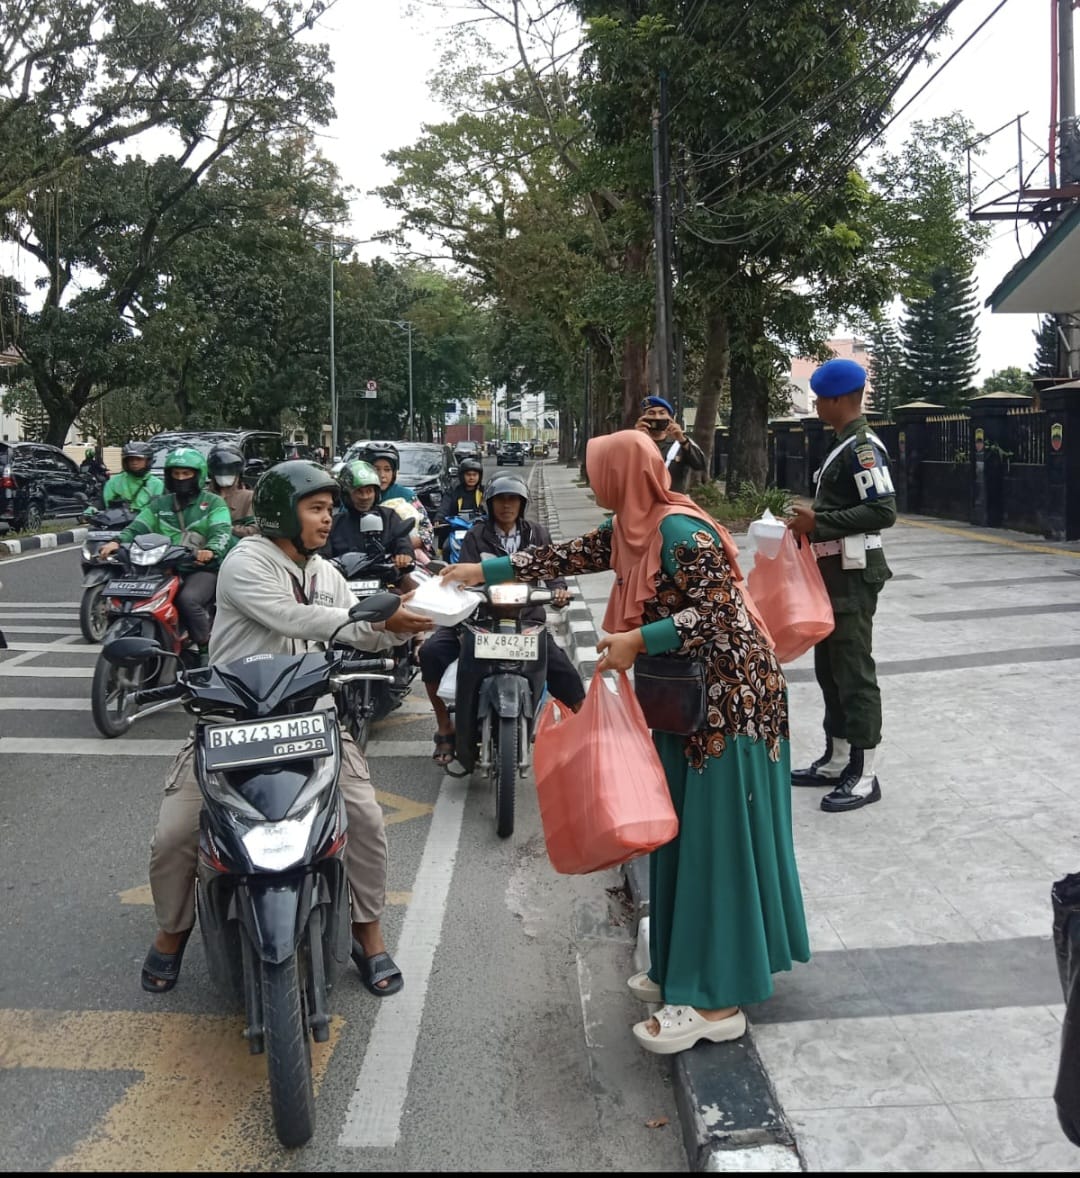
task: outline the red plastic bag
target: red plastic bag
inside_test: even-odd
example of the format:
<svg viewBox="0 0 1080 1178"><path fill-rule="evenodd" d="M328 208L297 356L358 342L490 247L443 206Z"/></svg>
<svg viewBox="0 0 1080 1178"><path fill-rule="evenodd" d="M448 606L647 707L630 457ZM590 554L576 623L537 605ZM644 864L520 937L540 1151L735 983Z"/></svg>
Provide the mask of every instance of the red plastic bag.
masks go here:
<svg viewBox="0 0 1080 1178"><path fill-rule="evenodd" d="M747 583L768 628L778 660L782 663L794 661L833 631L834 619L831 603L809 541L805 537L799 540L789 528L781 541L777 555L771 559L758 552Z"/></svg>
<svg viewBox="0 0 1080 1178"><path fill-rule="evenodd" d="M617 696L604 684L602 675L594 675L581 711L574 715L551 700L538 721L534 749L534 770L547 851L553 868L561 874L584 874L610 867L666 844L678 834L678 823L662 766L635 695L625 673L620 673Z"/></svg>

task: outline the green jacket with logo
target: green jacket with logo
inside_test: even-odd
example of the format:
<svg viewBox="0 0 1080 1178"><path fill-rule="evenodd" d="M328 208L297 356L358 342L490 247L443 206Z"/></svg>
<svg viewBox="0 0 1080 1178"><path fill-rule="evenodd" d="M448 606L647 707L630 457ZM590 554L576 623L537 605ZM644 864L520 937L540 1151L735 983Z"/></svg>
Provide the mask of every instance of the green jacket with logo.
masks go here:
<svg viewBox="0 0 1080 1178"><path fill-rule="evenodd" d="M101 493L102 504L106 508L127 504L133 511L138 512L148 505L154 497L162 495L164 491L164 484L158 476L149 474L142 476L136 476L122 470L108 479Z"/></svg>
<svg viewBox="0 0 1080 1178"><path fill-rule="evenodd" d="M189 570L199 569L213 571L233 545L232 520L228 505L222 497L204 488L186 507L180 509L173 495L163 494L155 497L119 535L119 542L126 544L137 536L155 532L166 536L175 544L183 544L185 537L199 547L211 550L216 555L212 561L200 565L193 559L183 566Z"/></svg>
<svg viewBox="0 0 1080 1178"><path fill-rule="evenodd" d="M848 444L829 461L827 457L821 471L813 504L815 527L811 537L813 542L829 541L860 533L877 533L891 527L897 519L895 491L884 447L874 440L865 417L861 415L841 430L826 453L831 455L843 442ZM865 570L842 570L840 555L819 558L819 567L831 596L835 599L842 580L850 576L880 584L891 576L882 547L866 551L867 565Z"/></svg>

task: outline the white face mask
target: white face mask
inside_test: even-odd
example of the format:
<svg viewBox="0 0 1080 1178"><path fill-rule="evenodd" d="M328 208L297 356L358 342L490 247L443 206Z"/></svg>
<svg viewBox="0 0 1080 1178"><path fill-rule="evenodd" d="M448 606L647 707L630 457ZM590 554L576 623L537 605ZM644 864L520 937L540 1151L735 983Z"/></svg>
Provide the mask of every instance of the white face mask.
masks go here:
<svg viewBox="0 0 1080 1178"><path fill-rule="evenodd" d="M233 486L236 482L236 475L222 475L220 476L216 476L215 480L218 485L225 488Z"/></svg>

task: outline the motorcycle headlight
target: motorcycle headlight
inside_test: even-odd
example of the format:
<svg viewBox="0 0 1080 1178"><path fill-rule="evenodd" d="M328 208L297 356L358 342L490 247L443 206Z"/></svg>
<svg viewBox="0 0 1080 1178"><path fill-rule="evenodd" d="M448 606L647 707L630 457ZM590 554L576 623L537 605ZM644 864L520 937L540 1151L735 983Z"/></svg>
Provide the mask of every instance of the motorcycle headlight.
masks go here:
<svg viewBox="0 0 1080 1178"><path fill-rule="evenodd" d="M519 605L528 603L529 585L521 583L511 582L489 587L489 596L492 603L499 605Z"/></svg>
<svg viewBox="0 0 1080 1178"><path fill-rule="evenodd" d="M144 549L132 544L129 550L131 563L138 566L150 566L159 563L167 550L168 545L162 545L149 549Z"/></svg>
<svg viewBox="0 0 1080 1178"><path fill-rule="evenodd" d="M314 802L297 818L253 826L242 835L242 840L253 865L266 870L284 870L298 862L305 855L318 806Z"/></svg>

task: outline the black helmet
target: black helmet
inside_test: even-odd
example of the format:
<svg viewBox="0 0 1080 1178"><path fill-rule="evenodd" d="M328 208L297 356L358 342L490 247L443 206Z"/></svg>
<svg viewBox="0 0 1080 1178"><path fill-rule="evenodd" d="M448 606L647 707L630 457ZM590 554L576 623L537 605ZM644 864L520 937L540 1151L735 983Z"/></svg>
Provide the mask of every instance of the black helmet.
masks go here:
<svg viewBox="0 0 1080 1178"><path fill-rule="evenodd" d="M238 479L245 465L243 456L238 449L229 445L221 445L213 447L208 456L207 463L210 477L217 480L219 476L234 476Z"/></svg>
<svg viewBox="0 0 1080 1178"><path fill-rule="evenodd" d="M356 457L373 466L378 459L386 460L391 464L396 476L400 466L400 456L398 450L393 444L372 442L366 446Z"/></svg>
<svg viewBox="0 0 1080 1178"><path fill-rule="evenodd" d="M260 476L254 488L252 509L262 535L273 538L284 538L299 542L301 529L295 507L301 499L318 492L327 491L332 493L335 504L340 503L340 488L336 479L326 470L315 463L303 460L288 460L271 467Z"/></svg>
<svg viewBox="0 0 1080 1178"><path fill-rule="evenodd" d="M502 494L516 495L522 499L522 514L529 503L529 494L526 484L520 477L512 475L498 475L487 485L484 495L484 501L487 505L494 496Z"/></svg>
<svg viewBox="0 0 1080 1178"><path fill-rule="evenodd" d="M154 452L154 447L144 441L130 441L123 446L121 453L121 466L126 473L133 474L128 465L128 460L132 458L145 459L146 467L137 474L150 475L150 466Z"/></svg>
<svg viewBox="0 0 1080 1178"><path fill-rule="evenodd" d="M459 479L465 473L470 471L478 473L483 477L483 464L479 459L473 458L464 458L458 465L458 473Z"/></svg>

